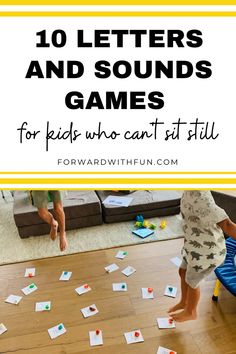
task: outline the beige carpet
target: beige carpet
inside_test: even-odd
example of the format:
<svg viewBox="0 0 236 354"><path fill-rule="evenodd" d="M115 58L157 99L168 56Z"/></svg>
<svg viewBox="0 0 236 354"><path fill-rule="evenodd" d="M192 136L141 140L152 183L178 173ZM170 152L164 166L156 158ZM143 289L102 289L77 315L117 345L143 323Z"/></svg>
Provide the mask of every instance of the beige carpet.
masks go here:
<svg viewBox="0 0 236 354"><path fill-rule="evenodd" d="M69 231L67 233L69 245L68 249L64 253L60 252L58 242L52 242L48 236L31 237L26 239L20 239L13 217L13 203L12 198L9 192L5 191L6 200L0 198L0 238L1 242L0 253L0 264L5 264L62 255L88 251L136 244L177 238L182 237L182 221L180 215L166 217L167 227L163 230L157 229L154 234L144 240L132 234L134 222L127 222L111 224L106 224ZM160 218L153 218L148 221L154 222L159 226Z"/></svg>

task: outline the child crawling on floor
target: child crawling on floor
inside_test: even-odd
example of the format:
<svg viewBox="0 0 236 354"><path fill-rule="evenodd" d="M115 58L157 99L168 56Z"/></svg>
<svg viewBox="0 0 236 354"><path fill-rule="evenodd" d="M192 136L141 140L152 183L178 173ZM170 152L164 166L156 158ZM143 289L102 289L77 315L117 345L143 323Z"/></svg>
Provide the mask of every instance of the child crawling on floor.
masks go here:
<svg viewBox="0 0 236 354"><path fill-rule="evenodd" d="M197 319L197 308L200 298L200 289L199 285L201 281L207 277L213 270L224 262L226 251L225 239L223 232L236 240L236 224L231 221L224 210L216 205L210 191L203 191L193 190L191 191L184 191L181 201L181 211L184 223L183 228L185 238L182 253L183 259L179 269L179 273L181 281L181 297L180 302L167 311L173 319L178 322Z"/></svg>

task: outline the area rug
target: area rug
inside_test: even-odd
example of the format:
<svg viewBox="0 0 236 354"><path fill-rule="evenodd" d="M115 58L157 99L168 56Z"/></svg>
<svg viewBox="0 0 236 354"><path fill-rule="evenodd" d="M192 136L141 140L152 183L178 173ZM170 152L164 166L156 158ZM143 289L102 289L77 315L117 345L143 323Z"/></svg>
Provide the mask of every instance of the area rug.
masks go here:
<svg viewBox="0 0 236 354"><path fill-rule="evenodd" d="M67 233L68 241L69 245L66 251L60 253L58 241L52 242L47 235L45 236L32 237L25 239L20 239L13 217L13 202L10 192L4 192L5 200L1 197L0 204L0 238L1 242L0 253L0 265L4 264L27 261L31 260L90 251L144 243L167 240L183 237L182 226L182 220L180 215L165 217L167 224L166 229L160 229L159 227L155 230L154 234L144 239L132 234L134 227L134 222L130 221L126 222L110 224L106 224L69 231ZM161 220L160 218L150 218L149 221L159 225Z"/></svg>

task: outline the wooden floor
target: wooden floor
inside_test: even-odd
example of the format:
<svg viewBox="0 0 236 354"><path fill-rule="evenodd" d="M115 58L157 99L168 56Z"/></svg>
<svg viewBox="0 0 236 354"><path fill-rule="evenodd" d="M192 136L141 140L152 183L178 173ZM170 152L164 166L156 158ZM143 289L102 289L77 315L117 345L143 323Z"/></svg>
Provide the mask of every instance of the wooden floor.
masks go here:
<svg viewBox="0 0 236 354"><path fill-rule="evenodd" d="M0 267L0 322L4 323L9 330L0 336L0 353L14 353L45 354L66 353L143 354L156 354L159 345L169 348L180 354L218 353L231 354L236 353L236 299L226 290L221 290L219 303L215 304L211 300L214 284L214 280L204 282L202 286L202 295L198 320L176 325L176 329L159 330L156 324L156 317L167 317L167 309L177 300L163 296L165 285L170 284L179 287L177 268L170 262L170 258L179 254L183 239L159 242L126 247L122 249L129 251L125 260L119 260L114 257L118 249L105 250L68 256L59 257ZM20 289L29 284L29 279L24 278L25 267L36 267L36 276L34 280L39 290L23 298L19 305L13 305L3 302L9 294L22 295ZM134 266L138 271L127 279L120 271L109 274L105 273L104 266L114 262L122 269L128 265ZM98 328L103 329L104 346L90 348L87 332ZM127 345L123 333L135 329L141 329L145 342L137 344ZM67 333L54 340L50 339L47 329L61 322L66 326ZM99 313L92 317L84 319L79 309L94 304L98 307ZM50 312L34 312L35 302L52 300L52 308ZM154 300L142 300L141 295L141 287L153 287L157 296ZM128 292L120 293L112 292L112 282L128 282ZM74 289L83 283L87 283L93 288L89 293L79 296L75 293ZM63 270L73 271L72 277L69 282L62 282L58 281L60 275Z"/></svg>

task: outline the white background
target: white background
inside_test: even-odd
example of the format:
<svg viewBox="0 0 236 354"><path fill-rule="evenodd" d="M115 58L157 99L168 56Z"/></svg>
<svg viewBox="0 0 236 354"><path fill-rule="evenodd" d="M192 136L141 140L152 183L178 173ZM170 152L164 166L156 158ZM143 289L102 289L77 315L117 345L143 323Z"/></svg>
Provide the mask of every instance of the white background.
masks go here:
<svg viewBox="0 0 236 354"><path fill-rule="evenodd" d="M235 18L211 17L194 18L169 17L91 18L76 17L70 18L34 18L0 18L0 41L1 45L0 68L0 91L1 103L0 107L1 127L0 133L1 161L1 171L113 171L193 171L235 171L234 157L235 125L235 70L236 56L235 43L236 23ZM75 128L82 132L95 129L100 120L106 131L147 130L151 131L149 123L157 117L167 125L180 117L187 122L193 121L197 117L202 121L216 122L216 130L221 134L217 140L186 141L186 133L180 140L164 141L163 136L158 140L149 139L130 142L120 138L114 141L110 140L90 141L80 138L71 145L68 141L49 142L49 152L45 151L45 140L46 122L50 121L51 128L57 130L61 127L66 130L72 120ZM148 79L138 79L133 75L128 79L118 79L114 77L104 80L94 77L94 63L99 60L107 60L112 63L119 60L135 61L160 60L186 60L195 63L201 60L209 60L212 64L212 77L208 79L197 79L194 74L190 79L155 79L154 75ZM203 45L198 48L149 48L147 39L143 41L143 48L135 48L133 36L127 37L123 48L116 48L115 37L110 36L111 48L76 48L76 29L83 29L87 41L92 40L95 29L179 29L185 32L192 29L199 29L203 34ZM164 94L165 107L160 110L99 110L95 108L90 110L69 110L64 103L65 95L73 90L82 92L86 98L91 91L100 91L103 98L105 91L147 91L160 91ZM43 68L46 60L59 61L76 60L84 62L85 72L82 78L76 79L24 79L31 60L38 60ZM80 159L110 159L178 159L178 166L61 166L57 165L57 158ZM67 45L63 48L36 48L36 33L44 29L50 34L54 29L63 29L67 35ZM20 144L17 130L25 120L29 123L29 129L42 131L37 139Z"/></svg>

